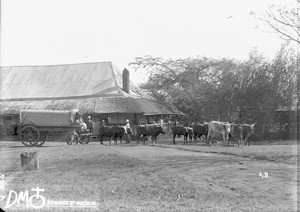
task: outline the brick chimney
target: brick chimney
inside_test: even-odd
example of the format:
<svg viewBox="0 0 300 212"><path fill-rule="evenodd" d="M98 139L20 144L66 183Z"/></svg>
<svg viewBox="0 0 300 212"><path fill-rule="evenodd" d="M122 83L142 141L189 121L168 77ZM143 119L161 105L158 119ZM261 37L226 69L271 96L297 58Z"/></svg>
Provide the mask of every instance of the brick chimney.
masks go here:
<svg viewBox="0 0 300 212"><path fill-rule="evenodd" d="M123 71L123 89L126 93L130 94L130 80L129 71L125 68Z"/></svg>

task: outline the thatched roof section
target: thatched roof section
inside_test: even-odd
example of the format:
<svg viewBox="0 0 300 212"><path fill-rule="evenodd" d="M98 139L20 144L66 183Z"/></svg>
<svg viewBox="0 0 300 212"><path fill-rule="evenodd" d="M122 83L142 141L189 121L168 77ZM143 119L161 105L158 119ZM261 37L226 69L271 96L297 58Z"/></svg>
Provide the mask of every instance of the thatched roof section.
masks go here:
<svg viewBox="0 0 300 212"><path fill-rule="evenodd" d="M98 63L73 64L65 65L33 66L0 67L0 114L18 114L21 109L44 110L70 110L76 108L85 113L133 113L156 114L181 114L178 110L172 106L164 102L153 99L136 86L130 82L130 94L123 91L122 72L110 62L100 62Z"/></svg>
<svg viewBox="0 0 300 212"><path fill-rule="evenodd" d="M18 114L21 109L42 110L70 110L75 108L79 110L84 113L131 113L158 114L180 114L180 112L173 106L161 101L151 99L127 97L119 98L121 97L113 97L109 98L101 97L91 97L87 98L70 99L58 100L47 100L25 101L18 101L0 102L0 110L2 114Z"/></svg>

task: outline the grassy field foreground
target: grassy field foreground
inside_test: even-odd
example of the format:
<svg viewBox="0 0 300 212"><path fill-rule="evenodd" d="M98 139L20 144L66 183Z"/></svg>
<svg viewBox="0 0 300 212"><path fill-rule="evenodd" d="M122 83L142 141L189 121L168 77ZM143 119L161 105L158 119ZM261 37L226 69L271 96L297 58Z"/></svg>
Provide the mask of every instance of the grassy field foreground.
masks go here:
<svg viewBox="0 0 300 212"><path fill-rule="evenodd" d="M163 170L159 170L145 164L141 161L118 154L110 149L100 145L95 148L91 146L65 146L34 148L21 148L12 154L7 154L5 159L3 153L0 158L7 162L1 164L1 170L5 175L6 186L4 190L25 191L37 187L45 189L44 195L47 200L62 201L96 201L98 205L98 210L103 211L172 211L176 210L189 211L196 208L200 209L206 205L205 200L201 198L201 190L196 188L190 183L183 178ZM40 170L29 172L24 172L21 170L19 154L22 151L34 151L38 150L40 161ZM47 210L58 211L56 210L68 211L72 208L53 208ZM0 202L2 209L5 202ZM12 206L12 211L19 210L14 208Z"/></svg>
<svg viewBox="0 0 300 212"><path fill-rule="evenodd" d="M5 175L5 189L1 191L5 196L10 189L18 192L28 190L32 194L31 189L37 187L44 189L43 195L47 200L56 201L97 201L97 208L68 208L59 207L55 208L45 207L41 211L190 211L273 211L293 208L292 201L295 181L294 176L285 172L294 173L291 165L287 163L287 168L284 172L285 165L278 165L268 161L268 165L262 165L264 160L249 161L229 156L222 155L218 157L211 155L201 157L195 156L199 153L187 154L191 151L200 151L247 155L264 154L268 157L278 156L282 158L280 152L283 151L282 155L295 156L288 148L294 149L294 147L287 145L285 150L275 146L253 146L249 148L225 147L218 146L210 147L186 145L161 145L165 147L184 149L188 151L170 151L169 156L161 159L156 153L169 150L157 147L129 145L119 146L107 146L92 142L87 145L77 145L69 146L64 143L48 142L41 148L30 148L8 143L3 145L0 152L1 166L1 173ZM37 151L41 168L35 171L25 172L21 170L20 152ZM271 178L265 181L257 176L257 172L266 169L272 169ZM161 161L167 159L172 166L176 162L177 169L172 169ZM10 211L32 211L32 209L12 207ZM142 151L147 153L148 160L142 160L143 156L136 154ZM0 208L4 207L6 201L0 201ZM179 158L187 164L177 162ZM192 164L195 168L187 168ZM186 168L184 173L182 168Z"/></svg>
<svg viewBox="0 0 300 212"><path fill-rule="evenodd" d="M183 145L181 142L177 145L170 145L166 143L162 143L157 146L168 148L173 148L183 150L193 151L197 152L212 153L224 154L250 158L262 160L267 160L287 163L292 164L296 164L297 160L297 144L289 145L254 145L243 147L238 148L237 146L232 146L226 147L228 146L220 145L216 144L210 147L204 144L190 145Z"/></svg>

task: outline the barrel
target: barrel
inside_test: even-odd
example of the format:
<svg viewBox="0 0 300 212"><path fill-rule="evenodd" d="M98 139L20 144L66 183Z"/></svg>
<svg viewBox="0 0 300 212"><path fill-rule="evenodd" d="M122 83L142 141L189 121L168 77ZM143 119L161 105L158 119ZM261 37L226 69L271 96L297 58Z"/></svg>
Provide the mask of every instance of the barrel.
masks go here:
<svg viewBox="0 0 300 212"><path fill-rule="evenodd" d="M22 170L25 171L30 171L37 170L39 169L39 165L37 152L23 152L25 153L21 153L20 158L21 156L21 160Z"/></svg>

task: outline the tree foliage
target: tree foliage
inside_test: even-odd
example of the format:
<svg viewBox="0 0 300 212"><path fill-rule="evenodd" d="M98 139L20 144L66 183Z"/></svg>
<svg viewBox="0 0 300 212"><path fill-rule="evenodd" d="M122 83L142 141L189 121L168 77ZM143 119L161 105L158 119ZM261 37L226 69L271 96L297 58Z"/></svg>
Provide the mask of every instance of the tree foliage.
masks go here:
<svg viewBox="0 0 300 212"><path fill-rule="evenodd" d="M289 5L291 6L285 6L271 5L263 14L259 15L257 15L253 12L250 13L255 16L258 19L266 23L275 32L283 39L285 40L294 41L300 44L299 35L300 37L300 18L299 14L300 10L299 6ZM296 0L296 4L300 4L300 0Z"/></svg>
<svg viewBox="0 0 300 212"><path fill-rule="evenodd" d="M149 56L136 58L131 64L134 68L141 70L142 69L150 73L150 78L142 87L148 90L153 97L170 102L186 115L186 117L190 122L195 121L207 121L216 120L234 122L232 121L249 123L258 122L263 125L266 129L261 129L266 131L270 128L275 118L275 111L280 108L291 108L296 98L295 92L296 88L296 67L297 63L295 52L286 45L284 45L273 60L268 60L256 51L252 51L249 55L249 59L245 61L240 61L228 59L198 58L177 59L177 60L158 58Z"/></svg>

